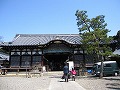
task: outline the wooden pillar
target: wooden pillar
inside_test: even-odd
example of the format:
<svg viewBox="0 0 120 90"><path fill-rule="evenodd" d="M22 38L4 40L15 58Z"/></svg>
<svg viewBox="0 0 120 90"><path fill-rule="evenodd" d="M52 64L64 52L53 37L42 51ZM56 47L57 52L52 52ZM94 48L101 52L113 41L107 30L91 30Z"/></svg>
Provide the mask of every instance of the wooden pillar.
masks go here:
<svg viewBox="0 0 120 90"><path fill-rule="evenodd" d="M9 57L10 55L9 60L9 68L11 65L11 49L9 47Z"/></svg>
<svg viewBox="0 0 120 90"><path fill-rule="evenodd" d="M86 62L85 61L85 52L83 48L83 62L85 67Z"/></svg>
<svg viewBox="0 0 120 90"><path fill-rule="evenodd" d="M22 48L20 51L20 65L19 65L21 68L21 63L22 59L21 61L22 57Z"/></svg>
<svg viewBox="0 0 120 90"><path fill-rule="evenodd" d="M44 59L43 50L42 48L42 52L41 56L42 54L41 59L41 65L43 68L44 62L43 61Z"/></svg>
<svg viewBox="0 0 120 90"><path fill-rule="evenodd" d="M32 50L31 53L31 58L30 63L30 67L32 67L33 55Z"/></svg>
<svg viewBox="0 0 120 90"><path fill-rule="evenodd" d="M43 50L42 48L41 60L41 71L43 74L43 63L44 65L43 59L44 55L43 54Z"/></svg>

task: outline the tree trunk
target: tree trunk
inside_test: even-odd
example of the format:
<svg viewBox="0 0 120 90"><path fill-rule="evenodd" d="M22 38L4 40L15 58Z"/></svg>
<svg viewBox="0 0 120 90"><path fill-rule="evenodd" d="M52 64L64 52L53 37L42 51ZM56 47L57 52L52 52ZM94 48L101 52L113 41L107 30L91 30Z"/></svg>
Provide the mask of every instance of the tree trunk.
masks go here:
<svg viewBox="0 0 120 90"><path fill-rule="evenodd" d="M103 78L103 55L102 57L100 69L100 76L99 77L100 79Z"/></svg>

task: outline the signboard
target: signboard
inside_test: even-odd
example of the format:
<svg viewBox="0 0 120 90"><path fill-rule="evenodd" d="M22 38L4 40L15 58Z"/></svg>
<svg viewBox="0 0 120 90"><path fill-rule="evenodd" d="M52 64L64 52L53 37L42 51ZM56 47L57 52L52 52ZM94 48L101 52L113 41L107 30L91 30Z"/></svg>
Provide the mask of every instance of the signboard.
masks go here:
<svg viewBox="0 0 120 90"><path fill-rule="evenodd" d="M69 71L73 70L71 69L74 68L74 63L75 62L71 61L66 62L69 64Z"/></svg>

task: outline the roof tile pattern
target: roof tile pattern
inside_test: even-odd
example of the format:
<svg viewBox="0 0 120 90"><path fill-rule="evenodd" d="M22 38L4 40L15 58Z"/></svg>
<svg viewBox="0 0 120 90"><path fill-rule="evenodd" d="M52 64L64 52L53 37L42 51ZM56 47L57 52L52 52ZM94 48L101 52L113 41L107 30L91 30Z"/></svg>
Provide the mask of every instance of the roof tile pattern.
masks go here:
<svg viewBox="0 0 120 90"><path fill-rule="evenodd" d="M7 44L11 46L12 45L41 45L49 43L50 41L57 40L62 40L67 42L71 44L81 44L80 40L81 41L80 35L79 37L79 34L17 34L11 43Z"/></svg>

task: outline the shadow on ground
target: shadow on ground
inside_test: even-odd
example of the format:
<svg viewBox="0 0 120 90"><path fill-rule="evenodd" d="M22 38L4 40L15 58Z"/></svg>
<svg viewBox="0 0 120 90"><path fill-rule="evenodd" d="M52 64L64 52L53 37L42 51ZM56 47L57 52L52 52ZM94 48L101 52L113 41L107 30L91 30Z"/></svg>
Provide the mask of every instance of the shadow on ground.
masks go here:
<svg viewBox="0 0 120 90"><path fill-rule="evenodd" d="M114 87L106 87L112 90L120 90L120 88Z"/></svg>
<svg viewBox="0 0 120 90"><path fill-rule="evenodd" d="M116 81L116 83L108 83L106 84L107 88L111 89L111 90L115 89L113 90L120 90L120 77L119 76L117 77L108 77L103 79L108 80L111 82L112 81Z"/></svg>

